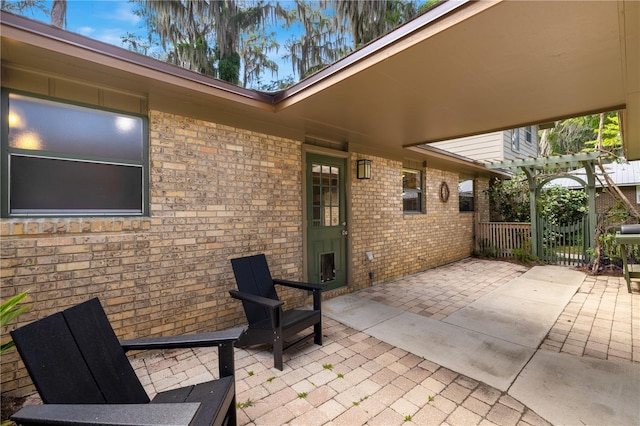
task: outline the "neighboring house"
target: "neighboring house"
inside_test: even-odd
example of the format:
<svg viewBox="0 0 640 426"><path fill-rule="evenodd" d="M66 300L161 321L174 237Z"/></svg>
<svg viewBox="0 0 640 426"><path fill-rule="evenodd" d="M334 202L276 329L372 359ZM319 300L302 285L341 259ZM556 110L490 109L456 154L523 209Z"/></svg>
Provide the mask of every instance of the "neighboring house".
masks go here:
<svg viewBox="0 0 640 426"><path fill-rule="evenodd" d="M534 158L538 156L538 126L526 126L526 127L494 132L473 136L449 140L430 144L430 146L436 147L474 160L484 162L489 162L530 158Z"/></svg>
<svg viewBox="0 0 640 426"><path fill-rule="evenodd" d="M635 205L637 209L640 209L640 161L630 161L628 162L615 162L604 165L605 170L608 175L619 188L629 201ZM615 205L615 200L603 187L602 182L604 182L601 171L596 166L596 174L599 178L596 179L596 213L601 213L605 212L610 208ZM579 189L583 187L575 179L565 178L559 178L551 181L546 185L558 185L573 189ZM586 180L586 171L582 168L569 173L583 180Z"/></svg>
<svg viewBox="0 0 640 426"><path fill-rule="evenodd" d="M428 144L430 148L435 148L473 160L481 162L487 162L533 158L538 156L538 126L525 126L527 127L489 133ZM474 211L474 189L473 180L461 175L458 187L460 202L460 211Z"/></svg>

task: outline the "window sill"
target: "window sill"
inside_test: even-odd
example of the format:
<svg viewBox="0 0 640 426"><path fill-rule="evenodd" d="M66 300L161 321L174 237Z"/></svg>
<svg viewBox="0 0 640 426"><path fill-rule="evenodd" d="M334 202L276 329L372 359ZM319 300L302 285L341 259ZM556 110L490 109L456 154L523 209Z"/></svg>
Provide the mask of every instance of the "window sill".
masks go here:
<svg viewBox="0 0 640 426"><path fill-rule="evenodd" d="M131 232L145 232L150 230L151 226L151 217L123 217L105 218L95 217L93 218L21 218L3 219L1 225L1 230L0 235L5 237L12 236L18 237L25 236L81 234L104 233Z"/></svg>

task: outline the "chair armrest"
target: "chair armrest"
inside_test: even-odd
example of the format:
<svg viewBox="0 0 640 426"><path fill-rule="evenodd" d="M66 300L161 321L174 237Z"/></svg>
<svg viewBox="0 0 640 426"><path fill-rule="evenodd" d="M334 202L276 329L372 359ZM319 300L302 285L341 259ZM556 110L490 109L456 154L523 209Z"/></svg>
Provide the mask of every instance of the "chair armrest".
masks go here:
<svg viewBox="0 0 640 426"><path fill-rule="evenodd" d="M239 337L243 331L243 327L241 326L222 331L185 335L162 337L153 337L125 340L120 343L124 351L135 350L167 349L182 348L207 347L218 346L218 365L220 377L225 377L235 375L234 343Z"/></svg>
<svg viewBox="0 0 640 426"><path fill-rule="evenodd" d="M233 298L248 302L257 304L268 308L275 309L284 305L284 301L275 300L256 295L245 293L235 290L230 290L229 293Z"/></svg>
<svg viewBox="0 0 640 426"><path fill-rule="evenodd" d="M124 340L120 343L125 351L134 350L169 349L180 348L206 347L217 346L235 342L239 337L242 332L242 327L236 327L231 329L213 332L190 334L174 336L141 338Z"/></svg>
<svg viewBox="0 0 640 426"><path fill-rule="evenodd" d="M274 283L277 284L299 289L311 291L313 292L313 309L321 312L321 300L322 298L321 291L325 288L326 284L319 284L299 282L279 279L274 279Z"/></svg>
<svg viewBox="0 0 640 426"><path fill-rule="evenodd" d="M33 425L157 425L174 425L189 426L200 407L200 403L195 403L139 404L50 404L25 406L10 418L17 423L24 426Z"/></svg>
<svg viewBox="0 0 640 426"><path fill-rule="evenodd" d="M326 285L322 284L307 283L301 282L293 281L278 279L273 279L274 283L285 286L304 290L313 291L320 291L324 289Z"/></svg>

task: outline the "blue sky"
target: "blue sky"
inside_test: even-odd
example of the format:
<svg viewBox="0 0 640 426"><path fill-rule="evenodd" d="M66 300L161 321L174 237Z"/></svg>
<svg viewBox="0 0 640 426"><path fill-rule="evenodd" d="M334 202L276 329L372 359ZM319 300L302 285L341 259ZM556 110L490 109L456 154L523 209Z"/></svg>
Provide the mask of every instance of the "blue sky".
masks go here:
<svg viewBox="0 0 640 426"><path fill-rule="evenodd" d="M122 46L121 39L127 32L146 35L146 30L141 28L144 24L133 12L135 5L125 0L68 0L67 15L67 30L111 44ZM46 22L50 22L49 16L41 12L32 13L26 12L25 16ZM52 2L46 2L46 6L50 8Z"/></svg>
<svg viewBox="0 0 640 426"><path fill-rule="evenodd" d="M142 28L144 24L133 12L135 5L126 1L117 0L111 1L89 1L71 0L68 5L67 18L67 29L92 38L112 44L122 46L121 37L128 32L142 35L146 34L146 30Z"/></svg>
<svg viewBox="0 0 640 426"><path fill-rule="evenodd" d="M139 6L126 0L68 0L67 11L67 21L66 30L117 46L127 48L122 42L122 37L128 33L137 34L145 40L148 34L144 22L133 11ZM280 59L281 53L273 52L269 57L279 65L279 71L277 76L272 76L268 71L263 77L265 83L274 79L282 79L292 74L291 63L285 63ZM40 11L24 12L24 16L49 23L50 19L49 15ZM269 28L269 32L274 31L278 32L278 41L282 47L289 35L277 28ZM46 8L50 10L52 1L45 2Z"/></svg>

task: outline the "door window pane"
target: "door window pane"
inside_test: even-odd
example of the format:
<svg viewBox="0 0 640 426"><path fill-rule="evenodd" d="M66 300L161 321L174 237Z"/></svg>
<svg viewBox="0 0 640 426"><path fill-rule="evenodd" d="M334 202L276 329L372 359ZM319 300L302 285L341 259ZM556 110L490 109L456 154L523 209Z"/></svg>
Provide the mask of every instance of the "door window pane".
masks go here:
<svg viewBox="0 0 640 426"><path fill-rule="evenodd" d="M331 226L338 226L340 223L340 204L339 181L340 181L339 168L331 166L316 164L312 164L312 189L313 193L312 210L312 224L314 227Z"/></svg>

